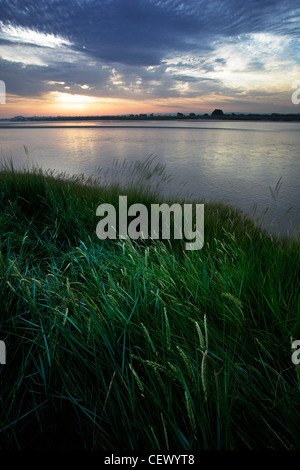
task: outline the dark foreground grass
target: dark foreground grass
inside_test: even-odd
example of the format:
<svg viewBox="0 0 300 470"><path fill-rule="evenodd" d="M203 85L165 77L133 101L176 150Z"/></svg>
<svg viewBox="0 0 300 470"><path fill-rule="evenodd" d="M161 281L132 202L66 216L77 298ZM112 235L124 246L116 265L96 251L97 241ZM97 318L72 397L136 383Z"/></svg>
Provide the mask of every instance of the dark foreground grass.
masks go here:
<svg viewBox="0 0 300 470"><path fill-rule="evenodd" d="M205 204L205 244L201 251L184 251L184 241L101 241L96 236L96 207L105 201L117 205L121 189L117 183L107 185L38 170L18 171L5 166L0 173L0 338L7 345L7 364L0 366L0 449L102 449L111 450L138 449L158 450L219 449L300 449L300 368L291 361L291 341L300 338L299 270L300 252L299 240L277 240L262 231L235 209L215 203ZM133 188L127 189L128 203L139 202L148 206L160 200L156 192L149 193L145 180L150 180L151 172L146 165L134 169L138 177Z"/></svg>

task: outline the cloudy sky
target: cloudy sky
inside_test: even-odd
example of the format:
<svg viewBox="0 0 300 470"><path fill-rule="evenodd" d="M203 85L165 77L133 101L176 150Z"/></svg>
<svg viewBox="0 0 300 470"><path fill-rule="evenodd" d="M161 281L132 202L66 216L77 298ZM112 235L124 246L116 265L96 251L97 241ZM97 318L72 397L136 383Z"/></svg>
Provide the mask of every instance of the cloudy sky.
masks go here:
<svg viewBox="0 0 300 470"><path fill-rule="evenodd" d="M222 108L224 112L270 112L300 113L300 105L294 105L291 100L293 82L300 79L300 0L41 0L0 0L0 79L6 83L6 105L0 105L0 117L46 115L91 115L145 113L211 113L214 108Z"/></svg>

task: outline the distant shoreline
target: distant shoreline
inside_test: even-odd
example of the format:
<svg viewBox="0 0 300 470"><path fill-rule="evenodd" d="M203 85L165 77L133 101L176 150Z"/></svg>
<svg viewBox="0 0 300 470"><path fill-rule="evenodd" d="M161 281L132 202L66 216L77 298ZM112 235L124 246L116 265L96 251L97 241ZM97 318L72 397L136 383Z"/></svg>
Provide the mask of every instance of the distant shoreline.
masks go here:
<svg viewBox="0 0 300 470"><path fill-rule="evenodd" d="M216 121L233 121L284 122L300 122L300 113L296 114L279 114L275 113L269 114L224 114L221 116L212 116L207 114L199 115L192 113L186 115L179 113L176 115L159 115L147 114L149 115L142 114L136 115L114 116L65 116L49 117L45 116L37 117L28 117L18 116L14 118L1 118L0 123L4 121L13 123L20 122L28 123L35 122L71 122L106 121L125 121L129 122L134 121L185 121L190 121L192 122L201 120Z"/></svg>

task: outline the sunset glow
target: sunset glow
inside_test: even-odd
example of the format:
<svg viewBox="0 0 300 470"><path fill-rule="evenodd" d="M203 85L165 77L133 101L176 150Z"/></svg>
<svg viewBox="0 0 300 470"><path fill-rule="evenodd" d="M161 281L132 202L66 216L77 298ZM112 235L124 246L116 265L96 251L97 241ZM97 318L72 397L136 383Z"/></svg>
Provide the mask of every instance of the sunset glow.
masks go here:
<svg viewBox="0 0 300 470"><path fill-rule="evenodd" d="M67 2L59 0L55 9L48 0L38 5L32 1L11 3L2 1L2 19L0 23L0 41L1 80L5 81L7 93L6 105L0 107L0 117L26 116L87 115L194 112L209 113L218 106L226 112L273 113L296 113L300 110L291 101L291 84L300 78L299 4L293 0L286 2L274 1L271 9L266 2L245 2L229 0L222 2L215 0L208 2L187 2L120 0L89 1L77 0L73 2L71 12Z"/></svg>

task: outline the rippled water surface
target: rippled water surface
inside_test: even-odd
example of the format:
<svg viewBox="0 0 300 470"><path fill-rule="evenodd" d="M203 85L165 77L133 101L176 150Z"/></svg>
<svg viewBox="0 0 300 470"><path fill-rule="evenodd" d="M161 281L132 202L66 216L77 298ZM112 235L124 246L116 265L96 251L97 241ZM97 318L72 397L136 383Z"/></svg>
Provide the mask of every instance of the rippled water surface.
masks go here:
<svg viewBox="0 0 300 470"><path fill-rule="evenodd" d="M300 123L283 122L183 121L119 121L64 123L16 123L10 124L3 122L0 126L0 147L2 155L6 158L12 158L15 167L34 164L46 169L54 169L72 174L83 173L88 176L97 176L99 167L106 169L111 168L115 158L121 162L125 159L129 162L142 161L151 155L156 156L156 160L166 166L166 173L172 176L172 182L163 189L164 194L189 194L188 200L202 198L208 200L221 200L237 206L248 213L253 213L255 207L257 216L269 208L265 216L264 226L282 234L293 231L297 225L300 209ZM28 150L28 156L24 149L24 145Z"/></svg>

